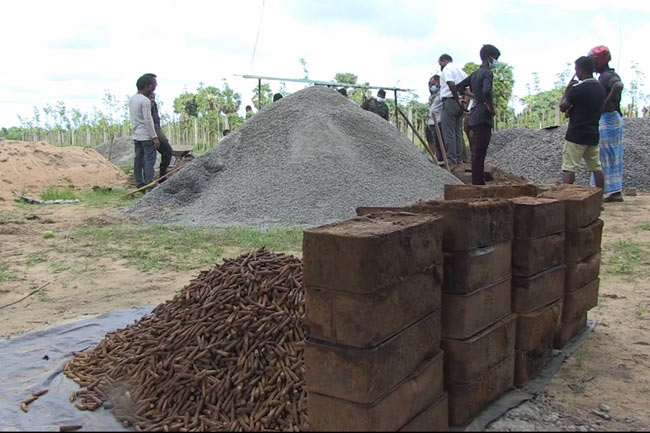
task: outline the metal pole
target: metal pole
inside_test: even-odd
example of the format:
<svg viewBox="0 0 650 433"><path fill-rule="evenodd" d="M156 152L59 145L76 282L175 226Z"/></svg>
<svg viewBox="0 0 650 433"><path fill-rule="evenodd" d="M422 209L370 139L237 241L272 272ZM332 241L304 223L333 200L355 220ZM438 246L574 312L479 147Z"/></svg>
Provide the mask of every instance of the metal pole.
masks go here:
<svg viewBox="0 0 650 433"><path fill-rule="evenodd" d="M262 78L258 79L258 112L261 108L261 79Z"/></svg>
<svg viewBox="0 0 650 433"><path fill-rule="evenodd" d="M398 114L398 104L397 95L397 91L395 88L394 92L395 110L395 114L396 128L398 125L398 119L399 121Z"/></svg>

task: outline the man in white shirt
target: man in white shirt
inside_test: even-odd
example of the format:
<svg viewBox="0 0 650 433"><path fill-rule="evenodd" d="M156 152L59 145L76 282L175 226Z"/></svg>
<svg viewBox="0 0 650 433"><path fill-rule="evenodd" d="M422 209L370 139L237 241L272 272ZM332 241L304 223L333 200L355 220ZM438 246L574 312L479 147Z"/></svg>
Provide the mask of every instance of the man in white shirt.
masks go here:
<svg viewBox="0 0 650 433"><path fill-rule="evenodd" d="M462 134L462 121L464 109L455 85L467 77L466 73L453 63L452 57L447 54L442 54L438 61L442 71L440 80L441 84L440 96L443 102L440 123L443 139L449 162L456 165L462 162L463 141Z"/></svg>
<svg viewBox="0 0 650 433"><path fill-rule="evenodd" d="M154 176L157 153L160 143L156 132L152 114L152 110L149 95L156 90L157 83L155 74L145 74L136 81L138 93L131 97L129 101L130 116L135 148L134 169L134 180L138 189L152 182Z"/></svg>

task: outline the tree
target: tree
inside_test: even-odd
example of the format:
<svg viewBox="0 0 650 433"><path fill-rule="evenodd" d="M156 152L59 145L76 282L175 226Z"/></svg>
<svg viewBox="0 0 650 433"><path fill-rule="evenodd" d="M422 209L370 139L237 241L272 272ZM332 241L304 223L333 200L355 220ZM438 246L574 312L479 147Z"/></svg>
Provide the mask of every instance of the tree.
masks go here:
<svg viewBox="0 0 650 433"><path fill-rule="evenodd" d="M304 73L304 79L309 79L309 72L307 69L307 64L305 59L303 58L299 58L298 60L301 65L302 68Z"/></svg>
<svg viewBox="0 0 650 433"><path fill-rule="evenodd" d="M237 113L240 107L241 103L241 94L235 93L233 89L230 88L225 79L223 79L222 90L221 92L222 98L220 101L220 107L221 111L225 114L232 114Z"/></svg>
<svg viewBox="0 0 650 433"><path fill-rule="evenodd" d="M269 84L266 83L261 85L261 87L256 86L256 87L252 89L254 95L252 99L253 104L257 107L261 107L272 104L273 93L271 89ZM261 89L261 94L259 93Z"/></svg>
<svg viewBox="0 0 650 433"><path fill-rule="evenodd" d="M196 95L189 93L186 88L184 92L175 99L173 104L174 106L174 112L175 112L181 115L181 119L198 116L198 104L196 100Z"/></svg>
<svg viewBox="0 0 650 433"><path fill-rule="evenodd" d="M336 82L355 85L357 82L358 76L352 73L346 72L344 73L336 73L334 79Z"/></svg>

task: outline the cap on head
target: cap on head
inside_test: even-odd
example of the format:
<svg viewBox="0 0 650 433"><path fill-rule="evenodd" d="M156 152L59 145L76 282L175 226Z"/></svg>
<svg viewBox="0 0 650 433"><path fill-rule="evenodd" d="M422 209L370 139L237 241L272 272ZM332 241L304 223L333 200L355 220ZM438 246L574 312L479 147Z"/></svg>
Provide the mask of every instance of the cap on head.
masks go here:
<svg viewBox="0 0 650 433"><path fill-rule="evenodd" d="M377 96L381 98L385 98L386 94L385 90L384 89L380 89L377 93Z"/></svg>
<svg viewBox="0 0 650 433"><path fill-rule="evenodd" d="M606 46L602 45L593 48L589 51L588 55L594 59L595 65L597 70L606 65L611 59L611 54L609 50Z"/></svg>

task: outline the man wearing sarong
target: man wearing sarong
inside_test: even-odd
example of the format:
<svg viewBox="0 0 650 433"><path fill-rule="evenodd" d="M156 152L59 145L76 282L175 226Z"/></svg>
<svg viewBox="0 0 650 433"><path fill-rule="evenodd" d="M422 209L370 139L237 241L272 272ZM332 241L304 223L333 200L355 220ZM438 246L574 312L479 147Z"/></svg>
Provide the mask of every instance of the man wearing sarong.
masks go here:
<svg viewBox="0 0 650 433"><path fill-rule="evenodd" d="M623 143L624 129L624 123L620 108L620 104L623 85L619 75L608 65L611 58L610 50L604 46L599 46L591 49L588 55L594 59L595 70L599 75L599 81L605 89L606 95L599 124L600 142L599 140L600 156L605 182L604 192L605 196L604 202L622 202L624 162L624 147ZM594 182L592 177L592 187Z"/></svg>

